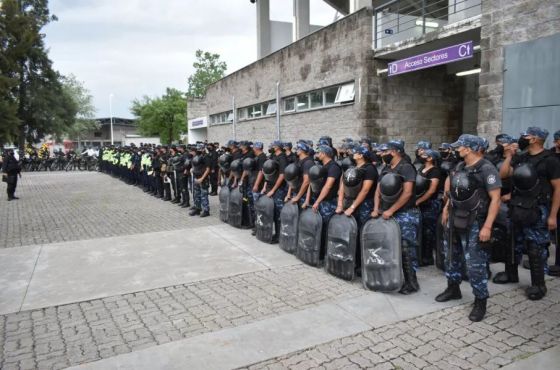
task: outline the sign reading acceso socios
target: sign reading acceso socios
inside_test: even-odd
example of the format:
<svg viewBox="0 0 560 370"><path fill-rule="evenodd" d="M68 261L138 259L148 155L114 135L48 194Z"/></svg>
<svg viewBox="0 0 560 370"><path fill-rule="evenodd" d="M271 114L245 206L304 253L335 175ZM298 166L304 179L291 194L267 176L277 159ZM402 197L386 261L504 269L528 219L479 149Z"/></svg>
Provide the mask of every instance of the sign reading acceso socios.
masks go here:
<svg viewBox="0 0 560 370"><path fill-rule="evenodd" d="M452 62L470 58L473 56L473 49L472 40L464 43L459 44L411 57L393 62L388 64L388 75L391 76L410 72Z"/></svg>

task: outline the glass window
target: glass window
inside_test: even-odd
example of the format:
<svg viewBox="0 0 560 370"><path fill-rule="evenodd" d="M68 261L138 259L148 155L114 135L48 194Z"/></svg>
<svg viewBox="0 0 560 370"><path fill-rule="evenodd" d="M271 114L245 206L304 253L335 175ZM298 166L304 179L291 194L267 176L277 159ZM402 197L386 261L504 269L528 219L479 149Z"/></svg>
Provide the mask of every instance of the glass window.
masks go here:
<svg viewBox="0 0 560 370"><path fill-rule="evenodd" d="M338 92L337 96L335 100L335 103L340 103L352 101L354 100L355 91L354 86L354 82L352 82L352 83L341 85L338 91Z"/></svg>
<svg viewBox="0 0 560 370"><path fill-rule="evenodd" d="M227 120L229 122L233 122L234 118L233 112L229 112L231 113L228 113Z"/></svg>
<svg viewBox="0 0 560 370"><path fill-rule="evenodd" d="M339 87L335 86L336 87L331 87L323 90L325 99L324 98L325 106L327 106L335 104L335 102Z"/></svg>
<svg viewBox="0 0 560 370"><path fill-rule="evenodd" d="M297 98L297 109L298 111L305 110L309 109L309 95L307 94L302 94L304 95L299 95Z"/></svg>
<svg viewBox="0 0 560 370"><path fill-rule="evenodd" d="M255 105L248 108L248 117L250 118L254 118L259 117L262 115L262 111L260 103L259 105Z"/></svg>
<svg viewBox="0 0 560 370"><path fill-rule="evenodd" d="M323 106L323 95L322 91L317 91L310 93L310 100L311 108L318 108Z"/></svg>
<svg viewBox="0 0 560 370"><path fill-rule="evenodd" d="M268 103L268 106L266 110L266 115L271 115L276 114L277 108L276 101L272 101Z"/></svg>
<svg viewBox="0 0 560 370"><path fill-rule="evenodd" d="M247 108L239 108L237 113L238 115L238 120L243 120L247 118L246 116Z"/></svg>
<svg viewBox="0 0 560 370"><path fill-rule="evenodd" d="M284 111L286 112L290 112L295 110L295 98L286 98L284 101Z"/></svg>

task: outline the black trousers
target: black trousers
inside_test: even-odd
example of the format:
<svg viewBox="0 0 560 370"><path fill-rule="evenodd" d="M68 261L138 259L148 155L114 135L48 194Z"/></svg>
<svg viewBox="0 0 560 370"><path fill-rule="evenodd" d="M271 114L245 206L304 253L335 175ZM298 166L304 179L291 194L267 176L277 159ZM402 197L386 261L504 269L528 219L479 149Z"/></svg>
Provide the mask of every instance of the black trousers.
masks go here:
<svg viewBox="0 0 560 370"><path fill-rule="evenodd" d="M216 193L218 190L218 168L214 168L216 169L212 169L210 175L209 174L211 190L212 193Z"/></svg>
<svg viewBox="0 0 560 370"><path fill-rule="evenodd" d="M18 175L16 174L14 175L8 175L7 178L7 194L9 199L12 199L14 196L16 189L17 185Z"/></svg>

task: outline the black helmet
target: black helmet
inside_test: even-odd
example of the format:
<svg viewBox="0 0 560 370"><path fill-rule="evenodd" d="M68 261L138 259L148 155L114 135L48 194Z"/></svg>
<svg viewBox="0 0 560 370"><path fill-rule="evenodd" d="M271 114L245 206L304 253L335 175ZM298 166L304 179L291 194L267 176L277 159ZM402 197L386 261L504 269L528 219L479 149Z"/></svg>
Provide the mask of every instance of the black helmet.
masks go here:
<svg viewBox="0 0 560 370"><path fill-rule="evenodd" d="M231 155L229 153L225 153L221 155L218 160L218 163L221 168L225 170L229 170L230 166L231 163L233 159Z"/></svg>
<svg viewBox="0 0 560 370"><path fill-rule="evenodd" d="M239 159L237 159L232 161L230 166L231 170L235 176L241 176L241 174L243 170L243 164L241 160Z"/></svg>
<svg viewBox="0 0 560 370"><path fill-rule="evenodd" d="M244 159L242 164L243 166L243 170L248 171L254 171L256 168L256 161L254 158L248 157Z"/></svg>
<svg viewBox="0 0 560 370"><path fill-rule="evenodd" d="M422 174L418 173L416 177L415 186L415 192L417 197L420 197L425 194L428 190L430 186L431 181L427 178L422 175Z"/></svg>
<svg viewBox="0 0 560 370"><path fill-rule="evenodd" d="M327 176L328 172L326 168L321 165L316 164L310 168L309 173L310 185L314 193L318 193L324 185L326 181Z"/></svg>
<svg viewBox="0 0 560 370"><path fill-rule="evenodd" d="M529 163L522 163L514 169L512 178L513 184L517 190L524 192L531 191L537 187L538 183L538 175L536 170L534 166Z"/></svg>
<svg viewBox="0 0 560 370"><path fill-rule="evenodd" d="M347 156L349 157L346 157L341 161L340 166L342 167L343 173L351 167L354 167L356 164L354 160L351 156Z"/></svg>
<svg viewBox="0 0 560 370"><path fill-rule="evenodd" d="M380 192L383 199L389 202L394 202L399 197L402 192L403 186L403 178L395 173L390 172L383 175L379 183L380 188Z"/></svg>
<svg viewBox="0 0 560 370"><path fill-rule="evenodd" d="M450 194L453 200L462 202L470 199L478 188L477 184L474 183L474 177L469 176L467 172L463 171L456 171L451 178L450 190Z"/></svg>
<svg viewBox="0 0 560 370"><path fill-rule="evenodd" d="M294 163L287 165L284 171L284 175L287 182L292 188L299 188L301 177L301 168L297 165Z"/></svg>

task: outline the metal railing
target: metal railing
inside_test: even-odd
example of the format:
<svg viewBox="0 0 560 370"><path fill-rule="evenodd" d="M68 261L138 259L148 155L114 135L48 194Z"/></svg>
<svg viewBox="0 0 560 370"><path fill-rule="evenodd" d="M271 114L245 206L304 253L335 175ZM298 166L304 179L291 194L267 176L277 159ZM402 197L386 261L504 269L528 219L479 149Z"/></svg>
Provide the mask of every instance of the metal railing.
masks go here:
<svg viewBox="0 0 560 370"><path fill-rule="evenodd" d="M437 30L447 25L459 22L477 15L481 15L481 0L392 0L374 9L374 48L377 49L407 39L420 36Z"/></svg>

